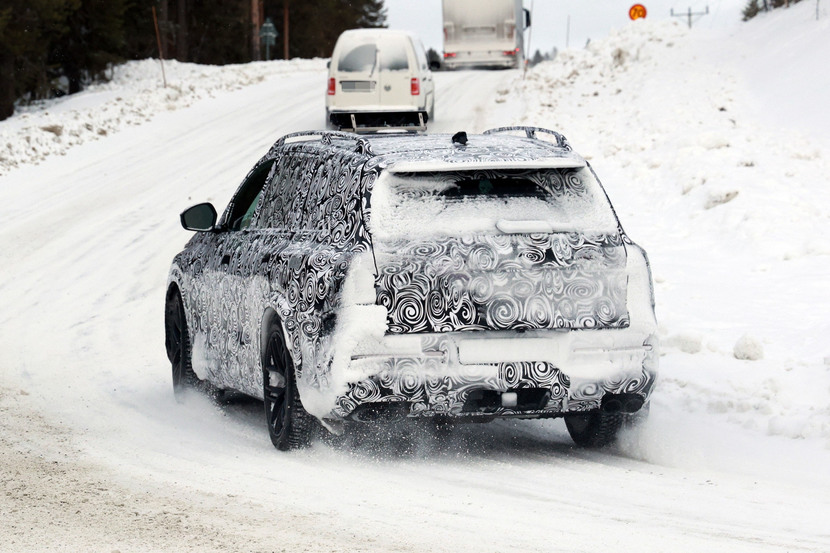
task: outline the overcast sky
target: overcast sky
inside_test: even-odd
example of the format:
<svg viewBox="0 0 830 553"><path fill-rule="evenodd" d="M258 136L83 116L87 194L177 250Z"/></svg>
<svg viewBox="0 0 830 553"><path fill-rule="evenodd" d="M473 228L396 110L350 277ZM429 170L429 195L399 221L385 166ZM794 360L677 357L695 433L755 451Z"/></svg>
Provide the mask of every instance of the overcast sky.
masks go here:
<svg viewBox="0 0 830 553"><path fill-rule="evenodd" d="M708 15L693 18L693 27L708 28L731 25L740 20L740 12L747 0L621 0L524 0L524 7L533 10L533 23L530 38L530 50L550 51L555 47L561 50L567 45L571 47L583 47L588 39L599 39L611 30L631 23L628 14L629 7L638 2L646 5L648 19L672 19L670 11L686 13L690 7L693 12L702 12L709 8ZM420 35L426 47L442 52L442 23L441 0L385 0L389 27L413 31ZM687 17L675 19L686 24Z"/></svg>

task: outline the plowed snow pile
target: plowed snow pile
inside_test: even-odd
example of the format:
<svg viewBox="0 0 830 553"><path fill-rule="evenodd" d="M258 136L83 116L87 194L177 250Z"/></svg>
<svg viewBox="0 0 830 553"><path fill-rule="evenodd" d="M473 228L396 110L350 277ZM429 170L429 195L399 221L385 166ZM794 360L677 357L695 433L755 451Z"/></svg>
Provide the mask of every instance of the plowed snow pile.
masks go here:
<svg viewBox="0 0 830 553"><path fill-rule="evenodd" d="M779 97L779 89L751 89L741 67L744 34L737 33L730 43L689 33L684 25L641 21L581 50L568 50L552 62L541 64L528 74L522 92L539 100L524 118L525 123L560 129L592 163L607 189L628 232L649 251L655 276L658 316L664 330L663 379L654 403L671 405L693 413L719 413L747 427L794 438L818 437L830 444L830 353L825 336L830 335L830 286L815 276L830 271L830 165L822 139L830 120L825 115L830 103L804 105L803 110L820 112L812 127L800 132L768 124L756 111L768 97ZM782 13L777 25L782 36L796 34L817 53L830 51L830 28L809 18L802 8L798 13ZM800 64L815 67L811 49L801 51ZM800 65L777 69L784 76L803 72ZM801 100L791 96L787 110ZM805 94L812 98L812 87L805 83Z"/></svg>
<svg viewBox="0 0 830 553"><path fill-rule="evenodd" d="M160 115L190 106L201 100L243 88L280 74L289 75L304 71L320 71L324 66L324 60L299 60L264 62L225 66L206 66L169 60L164 62L164 76L158 60L148 59L123 64L114 68L111 81L91 86L79 94L18 109L16 116L0 124L0 176L21 164L36 163L54 154L63 155L72 147L107 136L128 126L141 125ZM162 85L166 77L167 87Z"/></svg>

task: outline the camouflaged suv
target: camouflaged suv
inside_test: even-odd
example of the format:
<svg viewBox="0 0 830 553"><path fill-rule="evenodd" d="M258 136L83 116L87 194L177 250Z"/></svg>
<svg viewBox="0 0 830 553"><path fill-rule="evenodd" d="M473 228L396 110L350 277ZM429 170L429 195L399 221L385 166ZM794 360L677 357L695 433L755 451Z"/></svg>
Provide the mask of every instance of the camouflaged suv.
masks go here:
<svg viewBox="0 0 830 553"><path fill-rule="evenodd" d="M576 443L598 447L611 441L625 419L643 411L655 382L658 356L652 285L646 253L624 233L605 192L589 164L556 132L529 127L510 127L473 135L382 134L367 136L336 132L302 132L281 138L249 172L220 217L210 204L199 204L181 213L183 227L197 232L172 262L166 297L166 345L177 395L192 387L234 390L264 400L269 435L278 449L306 446L316 425L336 430L346 421L366 422L429 417L444 421L563 417Z"/></svg>

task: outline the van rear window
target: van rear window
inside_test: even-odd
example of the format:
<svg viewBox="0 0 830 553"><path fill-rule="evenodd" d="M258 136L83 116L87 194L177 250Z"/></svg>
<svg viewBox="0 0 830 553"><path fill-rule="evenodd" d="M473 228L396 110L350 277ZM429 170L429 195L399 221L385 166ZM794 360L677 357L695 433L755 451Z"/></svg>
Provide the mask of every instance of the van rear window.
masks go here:
<svg viewBox="0 0 830 553"><path fill-rule="evenodd" d="M341 55L337 67L338 71L347 72L366 72L371 71L376 62L377 49L374 43L362 44L346 50Z"/></svg>
<svg viewBox="0 0 830 553"><path fill-rule="evenodd" d="M347 46L341 54L337 63L337 70L343 72L369 72L373 70L392 71L404 71L409 70L409 61L406 44L403 40L386 38L373 42Z"/></svg>
<svg viewBox="0 0 830 553"><path fill-rule="evenodd" d="M387 40L382 42L380 46L381 69L387 71L405 71L409 69L409 65L407 51L403 42Z"/></svg>

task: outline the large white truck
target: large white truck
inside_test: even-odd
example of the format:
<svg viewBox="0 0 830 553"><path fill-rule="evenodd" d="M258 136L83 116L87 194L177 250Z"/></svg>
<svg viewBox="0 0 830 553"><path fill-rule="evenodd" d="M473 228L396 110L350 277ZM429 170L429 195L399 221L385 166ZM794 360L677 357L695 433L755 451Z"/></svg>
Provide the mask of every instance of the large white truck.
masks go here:
<svg viewBox="0 0 830 553"><path fill-rule="evenodd" d="M523 8L522 0L443 0L444 50L444 66L449 69L481 67L502 68L520 68L525 60L524 31L530 24L530 12Z"/></svg>

